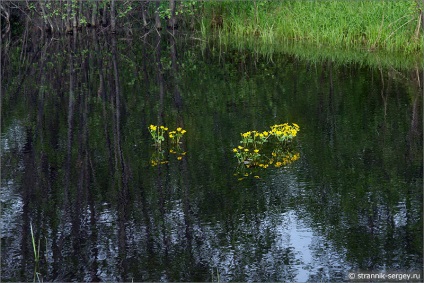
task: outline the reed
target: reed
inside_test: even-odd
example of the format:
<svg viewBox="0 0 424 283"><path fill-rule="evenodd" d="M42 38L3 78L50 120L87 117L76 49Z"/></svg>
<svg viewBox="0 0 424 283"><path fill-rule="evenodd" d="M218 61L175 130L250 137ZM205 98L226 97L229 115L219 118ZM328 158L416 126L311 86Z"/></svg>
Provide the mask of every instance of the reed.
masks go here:
<svg viewBox="0 0 424 283"><path fill-rule="evenodd" d="M298 41L322 47L327 47L373 51L383 51L410 54L423 52L424 42L420 16L420 8L418 2L411 0L388 1L384 0L371 1L367 0L352 1L346 0L320 1L261 1L257 0L242 2L223 2L215 3L205 2L204 14L204 21L215 22L220 19L221 26L203 24L203 28L209 27L211 32L219 30L220 37L236 39L243 39L250 38L262 44L278 44L291 41Z"/></svg>
<svg viewBox="0 0 424 283"><path fill-rule="evenodd" d="M34 281L35 283L37 278L37 282L42 282L42 280L40 277L39 269L40 253L40 239L37 246L33 230L32 223L30 223L30 227L32 244L33 248L35 265L34 268Z"/></svg>

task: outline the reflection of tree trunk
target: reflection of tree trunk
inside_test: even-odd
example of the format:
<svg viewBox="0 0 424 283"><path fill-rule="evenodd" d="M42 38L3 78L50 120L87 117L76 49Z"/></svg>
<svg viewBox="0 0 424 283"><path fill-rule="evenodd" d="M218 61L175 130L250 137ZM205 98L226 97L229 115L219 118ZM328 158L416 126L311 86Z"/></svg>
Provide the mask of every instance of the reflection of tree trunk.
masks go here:
<svg viewBox="0 0 424 283"><path fill-rule="evenodd" d="M90 257L92 258L92 262L88 268L90 273L91 282L99 282L102 280L98 276L98 257L99 253L98 246L98 232L96 212L96 208L94 200L93 190L88 190L87 198L89 207L90 215L90 221L89 223L91 232L90 237L90 245L91 243L90 252ZM94 179L95 174L94 173L94 169L93 165L91 161L91 157L89 157L90 171ZM94 182L95 184L95 179Z"/></svg>
<svg viewBox="0 0 424 283"><path fill-rule="evenodd" d="M383 101L384 109L384 119L386 119L387 113L387 95L384 95L385 89L384 78L382 68L379 68L380 70L381 84L382 82L381 92L381 96Z"/></svg>
<svg viewBox="0 0 424 283"><path fill-rule="evenodd" d="M77 14L77 9L76 11L75 7L74 1L72 1L73 8L72 21L72 25L74 32L75 32L78 25Z"/></svg>
<svg viewBox="0 0 424 283"><path fill-rule="evenodd" d="M141 3L141 11L142 17L143 27L146 28L148 24L147 22L146 3L147 2L143 1Z"/></svg>
<svg viewBox="0 0 424 283"><path fill-rule="evenodd" d="M6 27L4 31L3 30L3 24L0 28L1 30L0 39L6 38L10 33L11 29L10 16L10 5L5 1L0 4L0 17L5 20L5 25ZM10 36L9 39L10 41Z"/></svg>
<svg viewBox="0 0 424 283"><path fill-rule="evenodd" d="M171 58L174 83L174 101L176 108L180 111L182 107L182 100L181 95L179 89L179 84L177 56L177 52L175 39L172 35L170 38L170 48Z"/></svg>
<svg viewBox="0 0 424 283"><path fill-rule="evenodd" d="M115 95L114 120L113 118L114 126L114 140L115 162L115 176L118 189L118 241L119 255L121 259L121 278L124 282L128 273L128 268L126 258L126 234L127 210L129 193L128 192L128 177L127 166L123 154L121 142L122 141L121 132L121 111L120 88L116 44L116 37L112 37L112 58L115 88Z"/></svg>
<svg viewBox="0 0 424 283"><path fill-rule="evenodd" d="M23 148L23 163L25 170L25 174L23 174L22 187L22 199L23 203L22 214L22 222L21 243L20 247L22 248L21 253L22 258L21 265L22 269L21 274L27 274L26 265L27 259L32 257L28 244L30 242L28 234L30 225L30 200L34 197L31 192L36 181L37 176L35 171L35 155L33 147L33 134L30 128L26 128L26 141ZM27 281L25 276L22 281Z"/></svg>
<svg viewBox="0 0 424 283"><path fill-rule="evenodd" d="M422 100L423 88L420 81L420 73L417 67L412 76L412 87L414 95L413 97L411 113L411 118L410 127L407 140L408 142L408 150L409 160L411 161L415 159L417 155L417 151L422 147L421 136L422 138L422 131L419 130L423 128L420 125L420 121L422 121L422 116L420 120L421 112Z"/></svg>
<svg viewBox="0 0 424 283"><path fill-rule="evenodd" d="M95 3L93 5L91 17L91 26L95 27L96 25L97 27L97 15L98 7L98 3L96 0Z"/></svg>
<svg viewBox="0 0 424 283"><path fill-rule="evenodd" d="M170 13L170 17L168 23L168 28L173 29L177 28L176 19L175 11L176 9L176 5L175 0L170 0L169 3Z"/></svg>
<svg viewBox="0 0 424 283"><path fill-rule="evenodd" d="M164 177L168 175L164 171L162 166L157 166L157 174L156 185L159 195L158 204L160 216L162 220L161 231L162 229L162 241L164 249L165 255L165 265L169 258L168 256L170 243L169 232L166 226L166 221L165 216L166 212L165 208L166 200L166 194L165 190ZM156 45L156 55L157 75L157 79L159 87L159 103L157 121L158 125L163 125L164 107L164 88L163 67L161 63L161 39L162 38L158 37L158 42Z"/></svg>
<svg viewBox="0 0 424 283"><path fill-rule="evenodd" d="M329 102L328 100L329 106L329 111L330 111L328 119L329 127L329 136L330 143L333 147L335 144L335 140L334 140L336 136L335 133L335 123L336 125L335 118L336 120L335 113L334 90L333 71L333 66L332 61L328 61L329 73Z"/></svg>
<svg viewBox="0 0 424 283"><path fill-rule="evenodd" d="M102 26L105 27L107 26L107 6L108 5L104 4L102 16Z"/></svg>
<svg viewBox="0 0 424 283"><path fill-rule="evenodd" d="M112 145L109 132L108 125L109 118L108 117L107 105L109 102L105 89L104 72L103 74L104 66L103 61L102 50L100 50L97 35L97 33L94 29L92 33L93 38L93 42L96 53L97 64L97 68L99 71L99 85L97 93L98 98L101 98L102 110L103 122L104 134L108 150L107 152L108 154L109 168L111 176L114 174L114 168L112 154L111 155L112 149Z"/></svg>
<svg viewBox="0 0 424 283"><path fill-rule="evenodd" d="M161 30L162 26L161 28L161 22L159 13L160 3L159 1L156 1L156 5L155 18L155 25L156 29Z"/></svg>
<svg viewBox="0 0 424 283"><path fill-rule="evenodd" d="M111 32L114 33L116 32L116 20L115 11L116 13L115 8L115 0L111 0L110 16L111 18Z"/></svg>
<svg viewBox="0 0 424 283"><path fill-rule="evenodd" d="M39 2L41 13L41 15L44 22L44 26L42 30L42 32L46 31L51 32L53 28L53 27L50 23L49 24L50 20L47 14L46 15L45 7L43 1L39 1L38 4Z"/></svg>
<svg viewBox="0 0 424 283"><path fill-rule="evenodd" d="M161 62L161 39L162 38L158 37L158 42L156 46L156 55L157 73L157 77L159 88L159 99L158 120L158 125L162 125L163 121L162 122L163 114L164 93L164 87L163 68Z"/></svg>
<svg viewBox="0 0 424 283"><path fill-rule="evenodd" d="M66 28L66 32L69 33L72 31L71 19L72 7L72 0L67 0L67 11Z"/></svg>
<svg viewBox="0 0 424 283"><path fill-rule="evenodd" d="M75 99L74 94L75 73L74 68L74 61L75 43L76 33L73 36L73 44L69 53L69 88L68 111L68 116L67 123L68 127L67 134L67 150L65 172L65 194L64 196L65 200L64 202L66 206L68 203L68 199L70 192L70 173L71 169L72 149L73 120L74 102Z"/></svg>

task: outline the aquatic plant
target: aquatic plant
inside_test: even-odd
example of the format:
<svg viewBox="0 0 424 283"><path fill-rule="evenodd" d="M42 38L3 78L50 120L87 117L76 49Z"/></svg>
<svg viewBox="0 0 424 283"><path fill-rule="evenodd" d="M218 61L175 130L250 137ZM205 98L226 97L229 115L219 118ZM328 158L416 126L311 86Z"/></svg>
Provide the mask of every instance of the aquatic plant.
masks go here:
<svg viewBox="0 0 424 283"><path fill-rule="evenodd" d="M261 132L253 130L241 134L240 146L231 149L238 161L238 165L235 176L243 176L238 180L241 180L250 175L254 175L255 178L260 178L259 174L255 174L258 168L265 169L272 165L277 168L280 167L285 166L299 159L300 154L291 147L292 140L296 137L300 129L300 128L296 123L290 124L286 123L282 124L276 124L270 127L270 131L265 131Z"/></svg>
<svg viewBox="0 0 424 283"><path fill-rule="evenodd" d="M167 127L163 126L150 125L149 130L152 136L156 150L152 154L150 160L150 166L157 166L163 164L168 164L170 160L167 160L167 156L165 154L165 150L162 150L161 144L165 141L165 132L169 130ZM168 132L169 142L171 146L168 153L175 155L177 160L182 160L184 156L188 153L181 147L182 142L181 141L182 138L187 131L180 127L178 127L174 130Z"/></svg>
<svg viewBox="0 0 424 283"><path fill-rule="evenodd" d="M296 137L298 130L299 132L299 127L298 125L294 123L291 126L287 123L283 123L285 124L280 124L271 126L271 133L280 143L284 145L291 141L294 137Z"/></svg>
<svg viewBox="0 0 424 283"><path fill-rule="evenodd" d="M38 246L37 246L33 230L32 223L30 223L30 227L32 244L33 248L35 265L34 268L34 282L35 282L37 277L38 281L39 283L40 281L40 273L38 272L39 268L40 254L40 239L38 242Z"/></svg>
<svg viewBox="0 0 424 283"><path fill-rule="evenodd" d="M162 126L150 125L149 128L148 128L154 141L154 145L158 147L160 147L162 143L165 139L164 134L168 129L167 127Z"/></svg>
<svg viewBox="0 0 424 283"><path fill-rule="evenodd" d="M179 126L176 130L172 131L169 132L169 137L174 144L179 144L182 137L186 132L186 130L185 130L180 127Z"/></svg>

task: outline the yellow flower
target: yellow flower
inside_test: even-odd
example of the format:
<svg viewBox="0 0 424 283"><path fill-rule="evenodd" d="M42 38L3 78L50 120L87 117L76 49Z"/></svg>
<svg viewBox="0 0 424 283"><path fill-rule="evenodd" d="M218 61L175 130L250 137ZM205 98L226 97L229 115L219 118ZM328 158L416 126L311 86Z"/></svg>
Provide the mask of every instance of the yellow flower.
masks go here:
<svg viewBox="0 0 424 283"><path fill-rule="evenodd" d="M234 147L233 152L238 152L237 148L235 148Z"/></svg>
<svg viewBox="0 0 424 283"><path fill-rule="evenodd" d="M238 150L239 148L240 150L244 148L242 146L238 146Z"/></svg>
<svg viewBox="0 0 424 283"><path fill-rule="evenodd" d="M182 130L181 133L182 134L186 133L186 130Z"/></svg>
<svg viewBox="0 0 424 283"><path fill-rule="evenodd" d="M269 134L267 131L264 131L263 134L266 138Z"/></svg>
<svg viewBox="0 0 424 283"><path fill-rule="evenodd" d="M250 150L246 148L246 149L243 150L246 152L248 152Z"/></svg>
<svg viewBox="0 0 424 283"><path fill-rule="evenodd" d="M178 160L182 160L182 156L178 156L177 158Z"/></svg>
<svg viewBox="0 0 424 283"><path fill-rule="evenodd" d="M179 127L177 129L178 132L182 131L182 129L183 128Z"/></svg>
<svg viewBox="0 0 424 283"><path fill-rule="evenodd" d="M259 149L255 149L254 152L257 153L259 152Z"/></svg>
<svg viewBox="0 0 424 283"><path fill-rule="evenodd" d="M157 127L158 126L152 125L149 126L149 127L151 131L156 131Z"/></svg>
<svg viewBox="0 0 424 283"><path fill-rule="evenodd" d="M249 131L247 132L242 134L243 138L246 138L250 136L251 134L251 132Z"/></svg>
<svg viewBox="0 0 424 283"><path fill-rule="evenodd" d="M258 178L259 179L261 177L256 175L255 174L254 178Z"/></svg>

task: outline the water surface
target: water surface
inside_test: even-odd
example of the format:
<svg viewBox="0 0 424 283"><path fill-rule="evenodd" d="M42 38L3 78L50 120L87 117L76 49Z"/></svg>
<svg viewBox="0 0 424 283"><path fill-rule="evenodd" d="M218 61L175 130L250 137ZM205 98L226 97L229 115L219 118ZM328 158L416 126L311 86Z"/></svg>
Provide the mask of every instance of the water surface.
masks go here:
<svg viewBox="0 0 424 283"><path fill-rule="evenodd" d="M35 270L44 281L297 281L344 281L349 270L422 270L422 155L422 69L400 70L326 61L310 61L291 55L275 54L271 57L240 50L221 50L217 45L201 44L186 37L110 38L87 33L57 40L44 39L6 50L4 63L1 140L2 158L1 200L2 204L2 276L5 281L33 281ZM241 180L237 176L237 161L231 149L239 145L240 134L249 130L265 131L272 125L287 122L300 125L296 146L300 159L282 167L271 166ZM170 128L182 127L187 130L180 147L187 153L179 160L169 152L172 144L164 143L166 165L151 166L151 158L155 151L148 129L149 124L165 125ZM40 253L39 263L35 262L30 226Z"/></svg>

